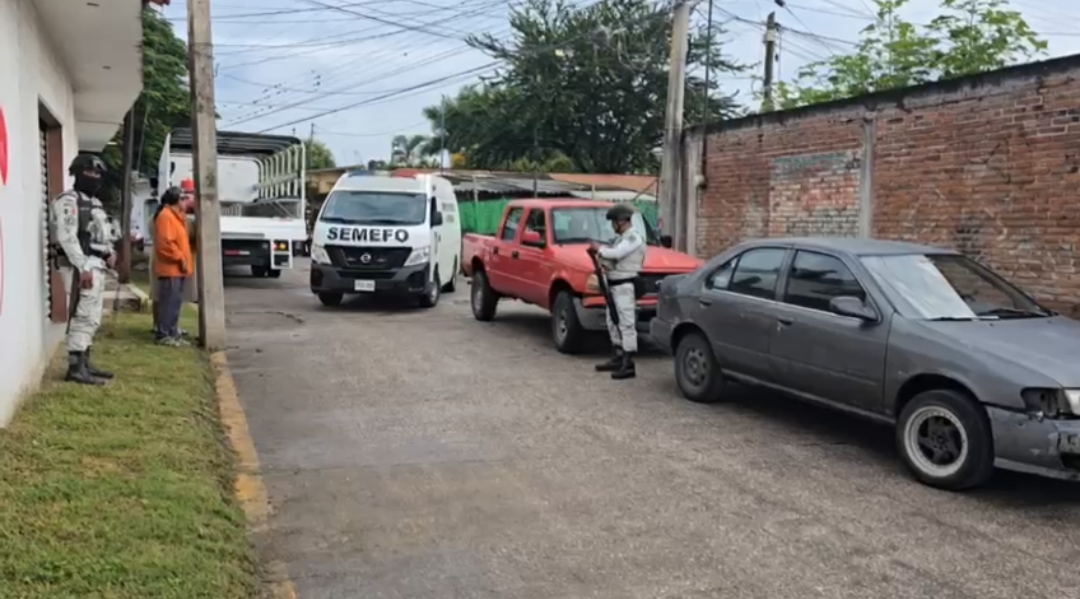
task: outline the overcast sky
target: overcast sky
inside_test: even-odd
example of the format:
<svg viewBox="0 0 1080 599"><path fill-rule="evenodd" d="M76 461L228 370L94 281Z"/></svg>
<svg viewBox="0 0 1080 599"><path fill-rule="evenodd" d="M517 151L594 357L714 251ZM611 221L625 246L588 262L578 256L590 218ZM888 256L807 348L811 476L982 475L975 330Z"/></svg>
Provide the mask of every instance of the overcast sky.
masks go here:
<svg viewBox="0 0 1080 599"><path fill-rule="evenodd" d="M463 40L467 34L486 32L502 37L508 36L508 0L211 0L217 69L216 90L221 129L307 135L312 132L331 147L339 164L354 164L388 157L391 139L398 134L431 133L421 111L484 73L489 57L467 47ZM872 18L870 0L789 0L786 8L775 7L773 0L714 0L714 20L728 29L723 51L742 63L761 64L763 20L774 9L780 24L790 30L783 35L778 76L789 81L804 63L845 52ZM1078 0L1010 0L1012 4L1049 43L1049 57L1080 53L1080 14L1066 9ZM939 0L912 0L904 16L917 24L934 18ZM187 33L185 0L174 0L164 12L184 40ZM737 92L748 101L754 84L748 77L721 78L725 92ZM694 18L702 19L708 3L700 2ZM598 0L569 0L585 6Z"/></svg>

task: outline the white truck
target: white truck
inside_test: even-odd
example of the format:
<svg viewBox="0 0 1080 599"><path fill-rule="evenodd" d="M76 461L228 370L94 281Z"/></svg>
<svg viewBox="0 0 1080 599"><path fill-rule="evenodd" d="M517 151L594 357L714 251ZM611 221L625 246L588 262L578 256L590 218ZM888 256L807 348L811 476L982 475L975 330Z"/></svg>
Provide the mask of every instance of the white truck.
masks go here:
<svg viewBox="0 0 1080 599"><path fill-rule="evenodd" d="M253 275L259 277L279 277L284 269L293 269L294 257L303 253L307 239L305 181L306 147L297 137L236 132L217 131L218 170L218 196L221 208L220 226L223 266L228 267L249 267ZM190 129L175 129L166 140L159 163L158 194L171 186L179 186L184 179L194 179L193 137Z"/></svg>

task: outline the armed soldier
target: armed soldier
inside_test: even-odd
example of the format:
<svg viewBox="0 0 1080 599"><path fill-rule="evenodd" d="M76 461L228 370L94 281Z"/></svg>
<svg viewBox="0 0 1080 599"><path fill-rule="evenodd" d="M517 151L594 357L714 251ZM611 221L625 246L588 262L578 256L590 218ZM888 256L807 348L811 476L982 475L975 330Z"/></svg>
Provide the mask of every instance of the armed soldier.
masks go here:
<svg viewBox="0 0 1080 599"><path fill-rule="evenodd" d="M115 254L112 247L110 227L102 204L97 197L106 167L98 157L88 154L79 154L71 164L68 172L74 177L74 188L60 194L53 200L51 214L55 242L59 249L57 257L60 266L72 268L69 320L67 334L69 365L65 380L82 384L99 385L114 377L112 373L98 369L90 363L91 348L95 334L101 323L106 272L115 265Z"/></svg>
<svg viewBox="0 0 1080 599"><path fill-rule="evenodd" d="M636 323L636 308L639 284L638 276L643 267L646 253L646 243L642 234L633 229L634 208L624 204L617 204L610 209L606 215L618 237L608 247L594 243L590 245L590 251L595 251L601 260L618 318L618 323L613 322L610 311L607 312L607 324L613 347L613 355L610 360L596 366L598 372L611 372L611 377L617 380L633 378L636 374L633 356L638 350Z"/></svg>

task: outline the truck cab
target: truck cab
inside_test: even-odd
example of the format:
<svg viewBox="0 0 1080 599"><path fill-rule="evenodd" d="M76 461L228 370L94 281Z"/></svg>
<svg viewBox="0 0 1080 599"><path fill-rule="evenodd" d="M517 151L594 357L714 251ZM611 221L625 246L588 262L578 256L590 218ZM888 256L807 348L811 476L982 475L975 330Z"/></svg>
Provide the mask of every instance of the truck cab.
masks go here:
<svg viewBox="0 0 1080 599"><path fill-rule="evenodd" d="M495 237L469 234L464 238L463 265L466 274L472 276L471 301L474 317L482 321L493 320L500 300L515 299L549 310L552 316L552 336L557 350L566 353L575 353L581 350L587 333L606 330L606 303L586 248L590 242L609 243L615 235L605 215L614 203L577 199L528 199L509 202ZM667 276L691 272L702 264L697 258L674 251L638 212L633 219L633 228L645 234L648 245L642 275L648 292L638 300L638 329L646 333L655 312L660 281Z"/></svg>
<svg viewBox="0 0 1080 599"><path fill-rule="evenodd" d="M320 210L315 222L311 248L310 289L325 306L337 306L347 294L383 295L390 294L416 297L423 308L435 307L442 293L455 290L461 262L461 231L456 198L451 183L444 178L425 174L402 176L373 175L366 171L345 173L335 184Z"/></svg>
<svg viewBox="0 0 1080 599"><path fill-rule="evenodd" d="M294 268L293 257L302 254L307 237L305 218L306 202L304 181L306 157L304 143L296 137L238 132L217 131L218 198L221 208L220 224L223 267L247 267L257 277L280 277L282 270ZM171 132L165 142L159 165L159 193L169 186L179 186L181 181L194 178L194 142L191 129L178 129Z"/></svg>

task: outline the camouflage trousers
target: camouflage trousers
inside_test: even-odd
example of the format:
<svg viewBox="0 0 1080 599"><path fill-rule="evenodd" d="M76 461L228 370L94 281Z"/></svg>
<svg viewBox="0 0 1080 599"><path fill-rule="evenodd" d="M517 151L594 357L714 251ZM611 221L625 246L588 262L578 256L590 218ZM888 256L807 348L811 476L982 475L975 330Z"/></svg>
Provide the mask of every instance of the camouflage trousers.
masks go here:
<svg viewBox="0 0 1080 599"><path fill-rule="evenodd" d="M93 276L93 284L88 288L80 288L78 303L75 310L70 319L67 335L67 343L69 352L79 352L86 351L92 344L95 335L101 325L106 277L105 271L99 268L89 268ZM71 276L71 285L80 286L78 276Z"/></svg>
<svg viewBox="0 0 1080 599"><path fill-rule="evenodd" d="M611 282L609 286L619 320L619 324L615 325L610 316L610 311L606 311L607 317L606 322L613 347L619 347L628 353L634 353L638 351L638 344L636 324L636 309L637 303L634 285L625 283Z"/></svg>

